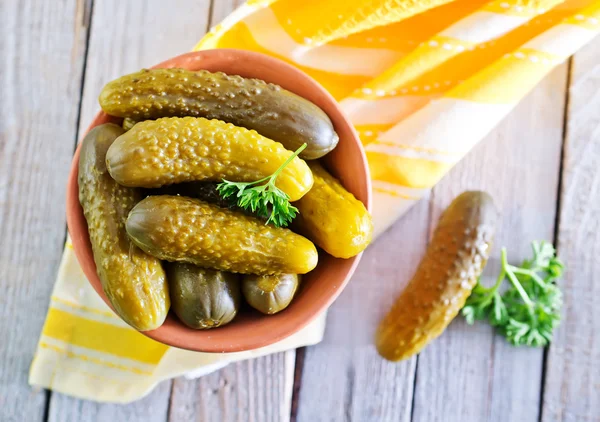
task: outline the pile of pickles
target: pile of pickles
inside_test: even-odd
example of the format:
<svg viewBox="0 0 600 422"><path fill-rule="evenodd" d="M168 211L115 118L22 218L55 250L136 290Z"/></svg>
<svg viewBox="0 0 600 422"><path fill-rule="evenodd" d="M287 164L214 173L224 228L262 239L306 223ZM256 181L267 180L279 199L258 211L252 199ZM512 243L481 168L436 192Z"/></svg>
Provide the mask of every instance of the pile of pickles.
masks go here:
<svg viewBox="0 0 600 422"><path fill-rule="evenodd" d="M361 252L371 241L373 228L371 217L362 203L346 190L317 160L336 148L338 137L328 116L316 105L280 87L260 80L225 74L181 69L152 69L124 76L108 83L98 97L102 109L122 124L107 123L96 127L82 141L79 164L79 197L87 223L97 272L106 295L116 312L131 326L141 331L152 330L161 326L171 308L186 326L196 329L208 329L226 325L237 316L244 299L251 307L264 314L273 314L285 310L300 288L301 276L315 269L319 259L318 249L337 258L349 258ZM275 226L236 203L236 199L224 199L216 187L225 180L233 182L252 182L268 177L281 167L303 143L307 147L286 165L276 179L276 186L284 192L298 212L289 229Z"/></svg>

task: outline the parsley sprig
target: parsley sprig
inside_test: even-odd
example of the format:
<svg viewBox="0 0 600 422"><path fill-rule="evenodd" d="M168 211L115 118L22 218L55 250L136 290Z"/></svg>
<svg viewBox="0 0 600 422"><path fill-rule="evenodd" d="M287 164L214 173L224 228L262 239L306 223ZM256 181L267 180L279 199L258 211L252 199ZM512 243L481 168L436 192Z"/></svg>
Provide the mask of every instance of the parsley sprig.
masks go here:
<svg viewBox="0 0 600 422"><path fill-rule="evenodd" d="M272 223L275 227L286 227L298 213L298 209L289 202L290 196L275 185L276 178L286 166L308 146L304 143L271 175L256 181L250 182L234 182L223 179L222 183L217 186L217 190L222 197L226 199L231 198L236 198L238 206L246 210L250 210L260 217L267 218L266 224Z"/></svg>
<svg viewBox="0 0 600 422"><path fill-rule="evenodd" d="M553 330L559 325L562 302L562 294L555 282L563 273L564 265L556 255L554 247L549 243L532 241L533 258L524 261L520 267L508 264L505 247L501 252L501 270L495 284L487 289L478 282L461 312L468 324L472 324L477 320L487 319L512 345L524 345L538 347L547 345L552 339ZM504 293L500 293L500 287L507 278L511 285Z"/></svg>

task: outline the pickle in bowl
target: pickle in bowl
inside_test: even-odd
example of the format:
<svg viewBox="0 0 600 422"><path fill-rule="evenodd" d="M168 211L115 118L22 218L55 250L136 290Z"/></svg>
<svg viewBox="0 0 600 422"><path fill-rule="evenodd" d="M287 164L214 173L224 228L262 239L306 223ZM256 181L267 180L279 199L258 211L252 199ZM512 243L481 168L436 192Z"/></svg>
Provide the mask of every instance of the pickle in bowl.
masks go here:
<svg viewBox="0 0 600 422"><path fill-rule="evenodd" d="M119 316L131 326L141 331L151 330L161 326L167 315L170 304L168 288L164 271L158 259L145 253L131 242L125 230L125 223L129 212L142 197L138 189L121 186L110 177L105 164L105 155L110 146L123 132L122 128L113 124L105 124L92 129L83 140L80 153L78 181L79 185L79 198L87 224L98 276L108 299Z"/></svg>
<svg viewBox="0 0 600 422"><path fill-rule="evenodd" d="M271 315L279 312L287 308L293 299L297 291L301 276L294 274L279 274L262 276L254 275L244 275L242 281L242 292L247 303L255 309L264 314Z"/></svg>
<svg viewBox="0 0 600 422"><path fill-rule="evenodd" d="M329 173L316 161L307 162L313 174L314 183L313 187L306 195L294 204L300 212L293 222L293 229L304 235L332 256L339 258L349 258L361 252L370 244L373 234L373 225L371 216L363 204L344 188L340 182Z"/></svg>
<svg viewBox="0 0 600 422"><path fill-rule="evenodd" d="M266 225L262 220L192 198L177 196L149 196L136 205L131 211L127 220L126 229L133 242L146 252L160 259L169 261L186 262L203 267L238 273L263 275L283 273L305 274L315 268L319 259L315 246L307 239L287 229Z"/></svg>
<svg viewBox="0 0 600 422"><path fill-rule="evenodd" d="M335 148L339 139L327 114L311 102L276 85L259 80L227 75L221 72L212 73L204 70L192 71L184 69L174 68L170 69L146 69L121 77L110 82L104 87L99 97L99 102L103 110L108 114L119 117L128 117L136 120L157 119L163 117L179 117L190 116L221 120L249 129L255 130L262 135L281 143L289 150L294 151L304 143L309 144L300 157L307 159L320 158Z"/></svg>
<svg viewBox="0 0 600 422"><path fill-rule="evenodd" d="M108 151L106 161L111 176L119 183L125 186L150 188L177 183L195 181L220 181L224 179L234 182L252 182L269 176L277 170L293 153L287 150L280 144L262 136L255 132L220 121L191 117L179 117L145 121L136 124L128 131L117 139ZM292 201L300 199L312 186L313 182L312 174L306 162L295 156L277 177L276 186L286 193Z"/></svg>
<svg viewBox="0 0 600 422"><path fill-rule="evenodd" d="M240 281L238 275L217 270L202 268L188 263L167 263L167 272L173 311L186 326L195 329L209 329L226 325L234 319L239 309L241 301Z"/></svg>

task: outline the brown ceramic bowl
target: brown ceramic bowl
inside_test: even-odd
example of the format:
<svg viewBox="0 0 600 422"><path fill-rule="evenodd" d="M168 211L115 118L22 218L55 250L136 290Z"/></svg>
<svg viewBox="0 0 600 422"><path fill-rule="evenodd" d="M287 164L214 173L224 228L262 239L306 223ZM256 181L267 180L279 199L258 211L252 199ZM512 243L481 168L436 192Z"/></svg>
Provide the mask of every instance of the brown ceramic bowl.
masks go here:
<svg viewBox="0 0 600 422"><path fill-rule="evenodd" d="M185 326L171 313L160 328L143 333L162 343L185 349L206 352L236 352L264 347L279 341L299 331L326 309L342 291L353 273L360 259L360 255L349 259L336 259L320 251L319 264L315 270L303 277L302 287L297 296L286 310L271 316L266 316L250 310L241 312L232 323L218 329L203 331L193 330ZM326 156L325 163L329 170L342 181L343 185L370 209L371 199L370 179L366 158L358 136L334 99L315 81L299 70L281 61L262 54L239 50L221 49L189 53L168 60L154 67L176 67L198 70L220 71L245 77L260 79L277 84L315 103L329 115L340 138L340 142L334 151ZM86 223L78 198L78 167L80 148L76 149L67 185L67 223L76 256L91 285L110 307L97 275ZM101 112L96 115L88 129L107 122L120 120Z"/></svg>

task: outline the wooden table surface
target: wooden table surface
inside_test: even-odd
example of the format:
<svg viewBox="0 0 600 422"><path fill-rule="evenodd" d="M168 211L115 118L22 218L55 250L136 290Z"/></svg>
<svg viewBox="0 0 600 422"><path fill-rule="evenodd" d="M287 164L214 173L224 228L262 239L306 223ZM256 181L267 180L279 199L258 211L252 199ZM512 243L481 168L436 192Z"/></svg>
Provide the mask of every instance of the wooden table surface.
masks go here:
<svg viewBox="0 0 600 422"><path fill-rule="evenodd" d="M227 0L0 0L0 56L3 60L0 89L0 421L319 421L600 421L600 308L595 301L600 295L600 231L596 228L600 219L600 38L549 74L494 131L445 177L437 187L368 249L353 280L330 310L325 338L321 344L235 364L197 380L178 379L160 384L147 398L130 405L99 404L29 387L27 383L28 370L45 316L65 237L65 183L76 141L98 108L97 96L105 81L189 50L208 28L222 19L241 1ZM494 256L502 245L508 246L510 260L519 261L529 254L529 242L534 239L553 240L569 269L561 282L565 295L563 322L548 349L513 348L486 325L467 326L461 318L418 356L396 365L378 358L372 343L374 327L410 277L426 247L430 232L442 209L461 191L477 187L491 192L503 213ZM490 271L498 270L498 261L491 260Z"/></svg>

